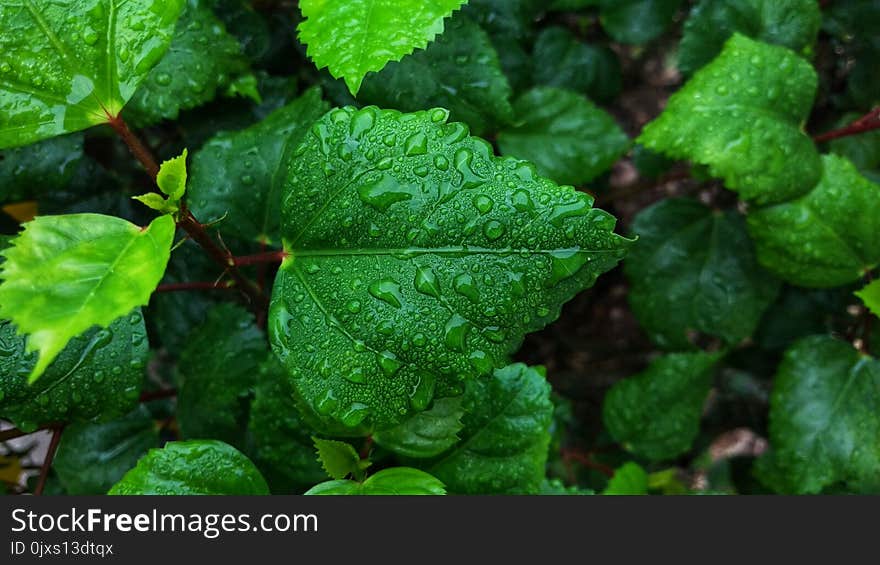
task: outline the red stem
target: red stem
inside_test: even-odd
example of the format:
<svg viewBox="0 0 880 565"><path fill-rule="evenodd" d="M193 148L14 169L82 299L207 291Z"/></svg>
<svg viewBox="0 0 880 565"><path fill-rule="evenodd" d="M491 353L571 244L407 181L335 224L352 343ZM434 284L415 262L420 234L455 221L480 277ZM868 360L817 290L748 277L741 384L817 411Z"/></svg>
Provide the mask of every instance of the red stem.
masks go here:
<svg viewBox="0 0 880 565"><path fill-rule="evenodd" d="M159 170L159 166L148 147L131 131L127 124L120 115L115 117L108 116L108 123L112 127L125 143L128 147L130 151L142 165L150 177L155 180Z"/></svg>
<svg viewBox="0 0 880 565"><path fill-rule="evenodd" d="M576 461L586 467L598 471L606 476L610 478L614 475L614 470L610 467L595 461L587 454L576 448L563 448L561 451L563 461Z"/></svg>
<svg viewBox="0 0 880 565"><path fill-rule="evenodd" d="M53 423L41 427L32 431L23 431L17 428L13 428L1 431L0 432L0 443L46 430L55 428L63 425L59 423Z"/></svg>
<svg viewBox="0 0 880 565"><path fill-rule="evenodd" d="M268 300L262 292L236 269L230 253L219 246L210 236L205 228L183 204L181 208L178 226L182 229L207 252L212 259L234 280L235 284L250 300L252 307L258 312L268 307ZM130 129L121 116L108 116L108 122L126 144L134 156L142 165L153 180L155 180L159 169L157 162L148 148Z"/></svg>
<svg viewBox="0 0 880 565"><path fill-rule="evenodd" d="M822 134L814 137L815 143L820 143L840 138L868 132L873 130L880 129L880 105L865 115L845 127Z"/></svg>
<svg viewBox="0 0 880 565"><path fill-rule="evenodd" d="M165 389L153 391L149 391L142 393L139 400L141 403L148 402L156 400L164 399L176 397L178 393L176 389L172 388L170 389Z"/></svg>
<svg viewBox="0 0 880 565"><path fill-rule="evenodd" d="M272 251L246 256L233 257L234 265L239 266L269 263L279 263L291 255L285 251Z"/></svg>
<svg viewBox="0 0 880 565"><path fill-rule="evenodd" d="M41 467L39 479L35 489L34 494L36 496L42 495L54 457L60 441L63 430L63 426L60 426L53 429L53 435L43 463Z"/></svg>
<svg viewBox="0 0 880 565"><path fill-rule="evenodd" d="M182 283L171 283L159 285L154 292L160 293L163 292L172 292L196 290L233 290L235 286L228 283L216 282L184 282Z"/></svg>

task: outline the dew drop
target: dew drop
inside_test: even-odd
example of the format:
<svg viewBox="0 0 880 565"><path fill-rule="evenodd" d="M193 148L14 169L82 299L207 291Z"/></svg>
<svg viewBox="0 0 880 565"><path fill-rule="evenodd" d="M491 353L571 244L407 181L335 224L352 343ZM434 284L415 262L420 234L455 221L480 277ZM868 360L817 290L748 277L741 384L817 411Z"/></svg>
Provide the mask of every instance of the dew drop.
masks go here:
<svg viewBox="0 0 880 565"><path fill-rule="evenodd" d="M401 308L403 301L403 297L400 291L400 284L390 278L384 278L375 281L370 284L368 288L369 293L374 297L387 303L397 308Z"/></svg>

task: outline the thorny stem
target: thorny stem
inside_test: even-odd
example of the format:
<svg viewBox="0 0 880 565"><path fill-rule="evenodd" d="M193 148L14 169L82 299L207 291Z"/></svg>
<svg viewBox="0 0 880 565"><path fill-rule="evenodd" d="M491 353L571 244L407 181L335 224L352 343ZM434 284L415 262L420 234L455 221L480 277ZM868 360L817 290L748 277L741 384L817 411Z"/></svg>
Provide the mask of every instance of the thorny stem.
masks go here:
<svg viewBox="0 0 880 565"><path fill-rule="evenodd" d="M232 290L235 288L233 284L222 282L185 282L181 283L171 283L159 285L154 292L158 293L197 290Z"/></svg>
<svg viewBox="0 0 880 565"><path fill-rule="evenodd" d="M239 266L270 263L280 263L291 255L285 251L272 251L252 255L233 257L234 265Z"/></svg>
<svg viewBox="0 0 880 565"><path fill-rule="evenodd" d="M868 132L873 130L880 129L880 106L873 109L868 113L845 127L821 134L814 137L815 143L820 143L840 138Z"/></svg>
<svg viewBox="0 0 880 565"><path fill-rule="evenodd" d="M58 447L64 427L59 425L58 427L53 428L53 435L45 458L40 470L39 479L33 494L36 496L42 495L54 457Z"/></svg>
<svg viewBox="0 0 880 565"><path fill-rule="evenodd" d="M236 285L249 299L253 308L258 312L268 307L268 301L263 293L249 280L236 269L231 253L221 248L211 237L205 228L185 206L181 207L180 218L177 225L182 229L207 252L210 257L232 278ZM153 180L155 180L159 170L157 162L148 148L130 129L121 116L109 117L109 123L128 147L133 155L142 165Z"/></svg>

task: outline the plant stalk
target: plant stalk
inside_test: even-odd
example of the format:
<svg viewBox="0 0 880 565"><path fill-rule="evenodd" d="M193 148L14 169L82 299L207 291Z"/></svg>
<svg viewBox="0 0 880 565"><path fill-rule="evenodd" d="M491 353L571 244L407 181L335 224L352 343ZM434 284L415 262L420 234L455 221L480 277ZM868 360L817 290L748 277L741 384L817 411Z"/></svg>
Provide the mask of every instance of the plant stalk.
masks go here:
<svg viewBox="0 0 880 565"><path fill-rule="evenodd" d="M39 496L43 493L50 469L59 444L64 427L62 425L57 427L53 428L53 435L45 458L40 470L39 479L34 491L34 496Z"/></svg>
<svg viewBox="0 0 880 565"><path fill-rule="evenodd" d="M814 137L815 143L821 143L844 137L860 134L875 130L880 129L880 105L865 115L845 127L821 134Z"/></svg>

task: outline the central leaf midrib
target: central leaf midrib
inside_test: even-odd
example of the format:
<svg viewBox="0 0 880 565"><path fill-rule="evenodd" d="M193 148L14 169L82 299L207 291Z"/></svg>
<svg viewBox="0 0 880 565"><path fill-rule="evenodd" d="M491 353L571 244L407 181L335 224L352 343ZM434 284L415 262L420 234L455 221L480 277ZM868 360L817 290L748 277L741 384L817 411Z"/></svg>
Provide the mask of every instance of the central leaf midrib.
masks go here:
<svg viewBox="0 0 880 565"><path fill-rule="evenodd" d="M612 253L619 253L620 249L585 249L578 247L565 247L553 249L505 248L484 248L476 246L448 246L435 248L425 247L397 248L361 248L339 249L332 248L322 249L293 249L289 251L294 259L298 257L349 256L422 255L482 255L514 255L526 253L533 255L550 255L564 253L582 253L589 254Z"/></svg>

